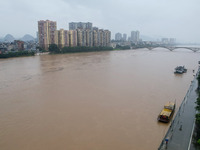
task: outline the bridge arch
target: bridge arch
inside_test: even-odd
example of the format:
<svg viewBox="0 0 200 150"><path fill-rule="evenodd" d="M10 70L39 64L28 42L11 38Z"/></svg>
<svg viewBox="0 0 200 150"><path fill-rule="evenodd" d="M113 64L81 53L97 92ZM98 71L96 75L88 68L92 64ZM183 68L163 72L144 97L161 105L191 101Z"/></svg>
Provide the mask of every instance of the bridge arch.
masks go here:
<svg viewBox="0 0 200 150"><path fill-rule="evenodd" d="M194 52L200 51L200 48L186 47L167 47L163 46L159 46L157 47L147 47L147 49L152 50L158 48L164 48L171 51L182 48L182 49L186 49L190 50Z"/></svg>
<svg viewBox="0 0 200 150"><path fill-rule="evenodd" d="M157 47L147 47L147 49L151 50L159 48L164 48L168 50L170 50L168 48L159 46Z"/></svg>

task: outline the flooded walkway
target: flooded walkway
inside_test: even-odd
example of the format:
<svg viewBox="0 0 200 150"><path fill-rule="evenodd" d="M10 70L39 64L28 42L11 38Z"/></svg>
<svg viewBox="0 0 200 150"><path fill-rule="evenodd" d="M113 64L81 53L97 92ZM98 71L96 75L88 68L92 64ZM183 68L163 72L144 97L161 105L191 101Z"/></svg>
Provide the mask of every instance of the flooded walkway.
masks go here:
<svg viewBox="0 0 200 150"><path fill-rule="evenodd" d="M174 120L171 122L170 127L159 148L159 150L166 150L164 149L173 150L190 150L191 143L193 130L194 129L195 119L196 110L195 109L196 104L195 103L198 96L196 92L196 90L198 86L198 82L196 78L197 77L199 73L198 73L194 76L194 80L192 81L187 93L182 103L178 109L178 111Z"/></svg>

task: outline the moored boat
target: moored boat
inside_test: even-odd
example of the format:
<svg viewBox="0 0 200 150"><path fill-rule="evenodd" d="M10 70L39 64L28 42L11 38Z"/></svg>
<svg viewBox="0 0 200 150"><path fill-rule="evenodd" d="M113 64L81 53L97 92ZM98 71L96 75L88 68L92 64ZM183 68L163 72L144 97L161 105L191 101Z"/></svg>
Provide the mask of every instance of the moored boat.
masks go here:
<svg viewBox="0 0 200 150"><path fill-rule="evenodd" d="M173 102L169 102L165 104L163 109L159 115L157 119L159 121L168 123L166 122L169 122L171 120L175 111L175 105L177 105Z"/></svg>
<svg viewBox="0 0 200 150"><path fill-rule="evenodd" d="M181 74L188 72L187 71L187 69L183 66L177 66L175 69L174 73Z"/></svg>

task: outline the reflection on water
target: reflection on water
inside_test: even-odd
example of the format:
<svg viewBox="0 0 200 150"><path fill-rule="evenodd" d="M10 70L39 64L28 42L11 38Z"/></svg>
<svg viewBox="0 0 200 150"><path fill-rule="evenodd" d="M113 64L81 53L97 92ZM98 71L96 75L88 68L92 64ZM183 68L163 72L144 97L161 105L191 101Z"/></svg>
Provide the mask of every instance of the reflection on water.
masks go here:
<svg viewBox="0 0 200 150"><path fill-rule="evenodd" d="M57 149L78 150L76 149L87 150L91 149L100 150L128 150L133 149L142 150L157 149L168 128L169 124L158 123L156 119L166 101L176 101L179 106L193 78L193 69L197 70L200 53L186 50L177 50L172 52L161 48L157 48L150 51L146 49L121 51L83 53L60 55L48 55L0 60L0 147L4 150L16 149L25 150L53 150ZM184 65L188 70L186 74L180 75L173 74L174 68L179 65Z"/></svg>

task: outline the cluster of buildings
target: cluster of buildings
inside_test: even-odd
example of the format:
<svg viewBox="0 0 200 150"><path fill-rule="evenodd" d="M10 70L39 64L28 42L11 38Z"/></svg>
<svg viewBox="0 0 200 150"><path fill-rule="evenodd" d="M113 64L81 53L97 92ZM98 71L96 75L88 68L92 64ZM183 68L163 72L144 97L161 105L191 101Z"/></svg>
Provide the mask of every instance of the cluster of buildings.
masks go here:
<svg viewBox="0 0 200 150"><path fill-rule="evenodd" d="M34 50L32 51L36 50L37 44L37 42L33 41L27 41L25 42L21 40L15 40L12 42L4 42L0 43L0 54L3 53L9 52L10 51L14 52L19 51L30 50Z"/></svg>
<svg viewBox="0 0 200 150"><path fill-rule="evenodd" d="M118 33L115 34L115 41L127 41L127 34L123 33L125 34L122 34L118 32Z"/></svg>
<svg viewBox="0 0 200 150"><path fill-rule="evenodd" d="M57 30L57 23L54 21L46 20L39 20L38 23L37 41L33 40L26 41L20 40L15 40L13 37L12 41L8 41L6 42L5 40L0 42L0 53L3 53L11 51L13 52L17 51L30 50L37 50L39 47L47 51L50 44L54 44L58 45L59 48L68 47L84 46L89 47L96 47L100 46L105 47L111 47L115 48L117 44L118 45L122 46L153 45L173 45L177 42L175 38L162 38L161 41L151 42L153 41L142 41L140 38L140 32L138 31L131 31L130 35L131 36L127 37L127 34L116 33L115 36L115 40L112 40L112 44L111 41L111 32L108 30L101 29L92 26L94 25L90 22L70 22L69 25L69 30L61 29Z"/></svg>
<svg viewBox="0 0 200 150"><path fill-rule="evenodd" d="M169 43L171 45L172 43L172 45L176 43L176 39L174 38L162 38L161 42L164 44L168 45Z"/></svg>
<svg viewBox="0 0 200 150"><path fill-rule="evenodd" d="M125 46L136 46L140 45L144 46L155 45L172 45L176 44L176 39L174 38L162 38L162 39L158 41L157 39L157 41L145 40L143 41L140 37L140 32L138 31L131 31L131 33L129 37L127 39L127 34L123 33L125 34L117 33L115 35L115 40L113 40L112 45L112 47L116 47L116 45Z"/></svg>
<svg viewBox="0 0 200 150"><path fill-rule="evenodd" d="M62 29L58 30L57 29L57 24L55 21L45 20L47 21L41 20L39 21L38 22L38 38L39 46L44 49L47 50L50 44L55 44L57 45L61 48L66 47L85 46L91 47L96 46L110 46L111 38L111 32L108 30L98 29L97 27L93 27L92 23L88 22L87 23L81 22L73 22L69 23L69 30Z"/></svg>
<svg viewBox="0 0 200 150"><path fill-rule="evenodd" d="M138 43L140 41L139 34L140 36L140 32L138 31L131 31L131 35L130 38L129 36L127 40L127 34L123 33L125 34L117 33L115 35L115 41L127 41L135 43Z"/></svg>

